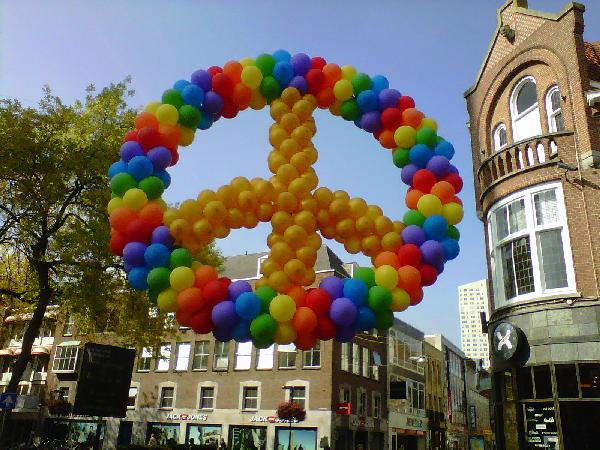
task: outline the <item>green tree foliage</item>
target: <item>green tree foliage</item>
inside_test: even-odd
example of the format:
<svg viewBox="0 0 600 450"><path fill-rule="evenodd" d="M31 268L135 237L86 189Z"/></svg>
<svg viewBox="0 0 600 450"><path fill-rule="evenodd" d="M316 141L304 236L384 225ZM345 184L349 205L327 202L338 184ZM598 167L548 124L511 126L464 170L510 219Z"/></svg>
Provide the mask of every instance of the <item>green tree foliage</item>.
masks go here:
<svg viewBox="0 0 600 450"><path fill-rule="evenodd" d="M8 391L14 391L26 366L30 351L48 304L58 304L62 313L75 314L79 334L98 336L100 332L116 335L120 342L140 346L159 342L163 336L174 328L172 321L151 312L152 307L147 297L128 288L121 264L108 249L110 229L105 208L110 198L106 173L110 164L117 160L122 137L132 125L135 113L126 103L131 94L128 80L97 91L91 85L86 91L85 100L66 105L46 88L38 108L25 107L16 100L0 100L0 250L0 301L5 309L27 308L34 314L24 335L22 353L15 365ZM203 249L202 258L218 266L223 259L213 245Z"/></svg>

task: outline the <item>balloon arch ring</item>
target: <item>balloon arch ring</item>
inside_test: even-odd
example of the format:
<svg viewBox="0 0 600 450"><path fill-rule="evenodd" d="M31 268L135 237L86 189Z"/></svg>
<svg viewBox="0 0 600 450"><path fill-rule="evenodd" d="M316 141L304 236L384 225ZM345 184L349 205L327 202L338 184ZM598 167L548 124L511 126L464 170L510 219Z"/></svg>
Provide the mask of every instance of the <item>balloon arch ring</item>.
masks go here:
<svg viewBox="0 0 600 450"><path fill-rule="evenodd" d="M109 167L112 198L108 205L111 228L111 250L122 257L130 286L145 291L163 312L175 312L177 321L199 333L213 333L218 341L253 342L258 348L293 343L300 349L310 349L318 339L349 342L357 332L391 327L394 314L422 301L423 287L434 284L445 263L459 255L459 233L455 226L463 217L462 202L455 196L462 190L462 181L451 161L455 148L437 134L437 123L416 109L413 99L389 87L387 78L358 73L354 67L327 63L323 58L278 51L193 72L190 81L180 80L163 93L161 102L151 102L135 119L135 129L125 135L118 160ZM215 191L204 190L194 199L184 201L178 208L168 208L161 197L172 181L166 169L178 163L178 147L191 144L197 130L206 130L221 118L231 119L244 109L260 110L268 104L274 122L269 131L270 152L267 164L273 176L269 179L239 177ZM311 141L316 132L313 111L322 108L372 134L382 147L390 150L393 162L401 171L401 179L409 187L405 199L408 209L400 222L387 218L379 207L343 192L320 187L313 166L319 156ZM271 222L272 231L267 240L270 251L260 268L262 276L253 287L246 281L233 281L219 277L215 269L196 260L203 247L215 239L226 237L232 229L253 228L260 222ZM318 288L306 288L315 282L314 266L323 236L343 244L347 251L371 257L374 268L360 267L349 280L331 277L321 280Z"/></svg>

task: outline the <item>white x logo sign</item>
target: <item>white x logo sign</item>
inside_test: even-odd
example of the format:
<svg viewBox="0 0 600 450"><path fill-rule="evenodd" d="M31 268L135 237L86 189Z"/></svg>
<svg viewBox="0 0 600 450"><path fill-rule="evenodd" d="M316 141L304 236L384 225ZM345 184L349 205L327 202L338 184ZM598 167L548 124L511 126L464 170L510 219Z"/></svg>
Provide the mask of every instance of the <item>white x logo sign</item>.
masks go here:
<svg viewBox="0 0 600 450"><path fill-rule="evenodd" d="M499 340L497 348L499 352L501 350L503 346L506 346L508 350L511 350L513 346L511 342L510 341L511 331L509 328L504 336L503 337L500 331L497 331L496 334L497 339Z"/></svg>

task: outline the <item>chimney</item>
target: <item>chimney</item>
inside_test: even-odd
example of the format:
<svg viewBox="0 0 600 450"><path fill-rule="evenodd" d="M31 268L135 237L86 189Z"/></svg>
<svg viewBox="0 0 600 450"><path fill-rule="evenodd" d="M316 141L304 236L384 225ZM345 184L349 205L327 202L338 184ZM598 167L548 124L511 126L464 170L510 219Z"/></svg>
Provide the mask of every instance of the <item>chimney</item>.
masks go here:
<svg viewBox="0 0 600 450"><path fill-rule="evenodd" d="M513 0L513 6L515 7L528 8L528 0Z"/></svg>

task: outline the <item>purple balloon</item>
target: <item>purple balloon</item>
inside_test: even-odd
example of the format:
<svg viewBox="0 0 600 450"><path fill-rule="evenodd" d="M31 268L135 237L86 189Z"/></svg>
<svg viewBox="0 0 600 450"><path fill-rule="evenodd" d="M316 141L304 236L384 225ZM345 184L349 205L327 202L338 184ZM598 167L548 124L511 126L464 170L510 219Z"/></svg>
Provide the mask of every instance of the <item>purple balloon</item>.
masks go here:
<svg viewBox="0 0 600 450"><path fill-rule="evenodd" d="M123 143L120 149L120 155L122 160L127 163L135 156L144 156L145 152L138 142L134 141L128 141Z"/></svg>
<svg viewBox="0 0 600 450"><path fill-rule="evenodd" d="M301 76L296 76L289 82L289 87L293 87L299 90L302 95L306 94L307 90L307 84L305 79Z"/></svg>
<svg viewBox="0 0 600 450"><path fill-rule="evenodd" d="M206 71L201 69L194 72L191 77L191 82L201 87L205 93L212 89L212 75Z"/></svg>
<svg viewBox="0 0 600 450"><path fill-rule="evenodd" d="M164 225L159 226L153 230L151 240L152 243L157 243L162 244L171 249L174 243L174 240L172 236L168 227Z"/></svg>
<svg viewBox="0 0 600 450"><path fill-rule="evenodd" d="M218 113L222 109L224 105L224 101L220 95L213 91L206 92L203 104L203 109L210 113Z"/></svg>
<svg viewBox="0 0 600 450"><path fill-rule="evenodd" d="M132 266L144 266L145 264L144 253L147 247L146 245L140 242L134 242L136 241L127 243L123 250L123 255L124 261Z"/></svg>
<svg viewBox="0 0 600 450"><path fill-rule="evenodd" d="M449 172L449 168L450 164L448 160L445 156L436 155L429 160L426 165L426 169L430 170L439 179L444 178Z"/></svg>
<svg viewBox="0 0 600 450"><path fill-rule="evenodd" d="M300 53L293 55L290 61L295 75L304 76L310 69L312 65L311 60L309 56L303 53Z"/></svg>
<svg viewBox="0 0 600 450"><path fill-rule="evenodd" d="M217 328L233 328L237 322L238 318L235 310L235 306L234 302L230 301L224 301L219 303L214 306L211 313L211 317L213 322Z"/></svg>
<svg viewBox="0 0 600 450"><path fill-rule="evenodd" d="M357 310L356 306L350 299L343 297L335 299L332 303L329 314L331 319L337 325L343 327L352 325L356 319L357 314Z"/></svg>
<svg viewBox="0 0 600 450"><path fill-rule="evenodd" d="M235 301L242 293L247 292L252 292L252 287L247 281L243 280L239 280L231 283L228 287L229 300Z"/></svg>
<svg viewBox="0 0 600 450"><path fill-rule="evenodd" d="M361 128L368 132L373 133L377 132L381 127L380 113L377 111L371 111L363 114L360 121Z"/></svg>
<svg viewBox="0 0 600 450"><path fill-rule="evenodd" d="M172 155L170 151L165 147L155 147L150 150L147 155L153 165L155 170L159 170L166 169L170 164L172 160Z"/></svg>
<svg viewBox="0 0 600 450"><path fill-rule="evenodd" d="M379 101L379 109L382 111L387 108L393 108L397 106L398 101L401 96L401 93L395 89L384 89L378 93Z"/></svg>
<svg viewBox="0 0 600 450"><path fill-rule="evenodd" d="M448 172L449 173L459 174L459 172L457 168L454 165L450 164L449 163Z"/></svg>
<svg viewBox="0 0 600 450"><path fill-rule="evenodd" d="M135 266L132 265L125 261L123 266L126 273L129 273Z"/></svg>
<svg viewBox="0 0 600 450"><path fill-rule="evenodd" d="M420 248L424 262L437 267L438 263L443 262L444 253L443 246L438 242L434 240L428 240L423 243Z"/></svg>
<svg viewBox="0 0 600 450"><path fill-rule="evenodd" d="M220 327L213 329L213 335L217 341L222 342L227 342L231 340L232 338L232 329L228 327L224 328Z"/></svg>
<svg viewBox="0 0 600 450"><path fill-rule="evenodd" d="M355 335L355 330L353 326L348 326L346 327L338 327L337 330L336 334L335 339L340 342L351 342Z"/></svg>
<svg viewBox="0 0 600 450"><path fill-rule="evenodd" d="M335 298L343 297L343 289L344 283L342 279L334 276L330 276L325 278L320 281L319 287L329 293L332 299L337 299Z"/></svg>
<svg viewBox="0 0 600 450"><path fill-rule="evenodd" d="M444 263L445 262L441 261L439 263L434 265L438 273L438 277L444 270Z"/></svg>
<svg viewBox="0 0 600 450"><path fill-rule="evenodd" d="M401 178L404 184L408 185L412 185L412 180L415 173L420 169L417 165L410 163L403 167L401 173Z"/></svg>
<svg viewBox="0 0 600 450"><path fill-rule="evenodd" d="M422 228L416 225L410 225L402 229L401 236L405 244L413 244L417 246L421 246L426 240L426 235Z"/></svg>

